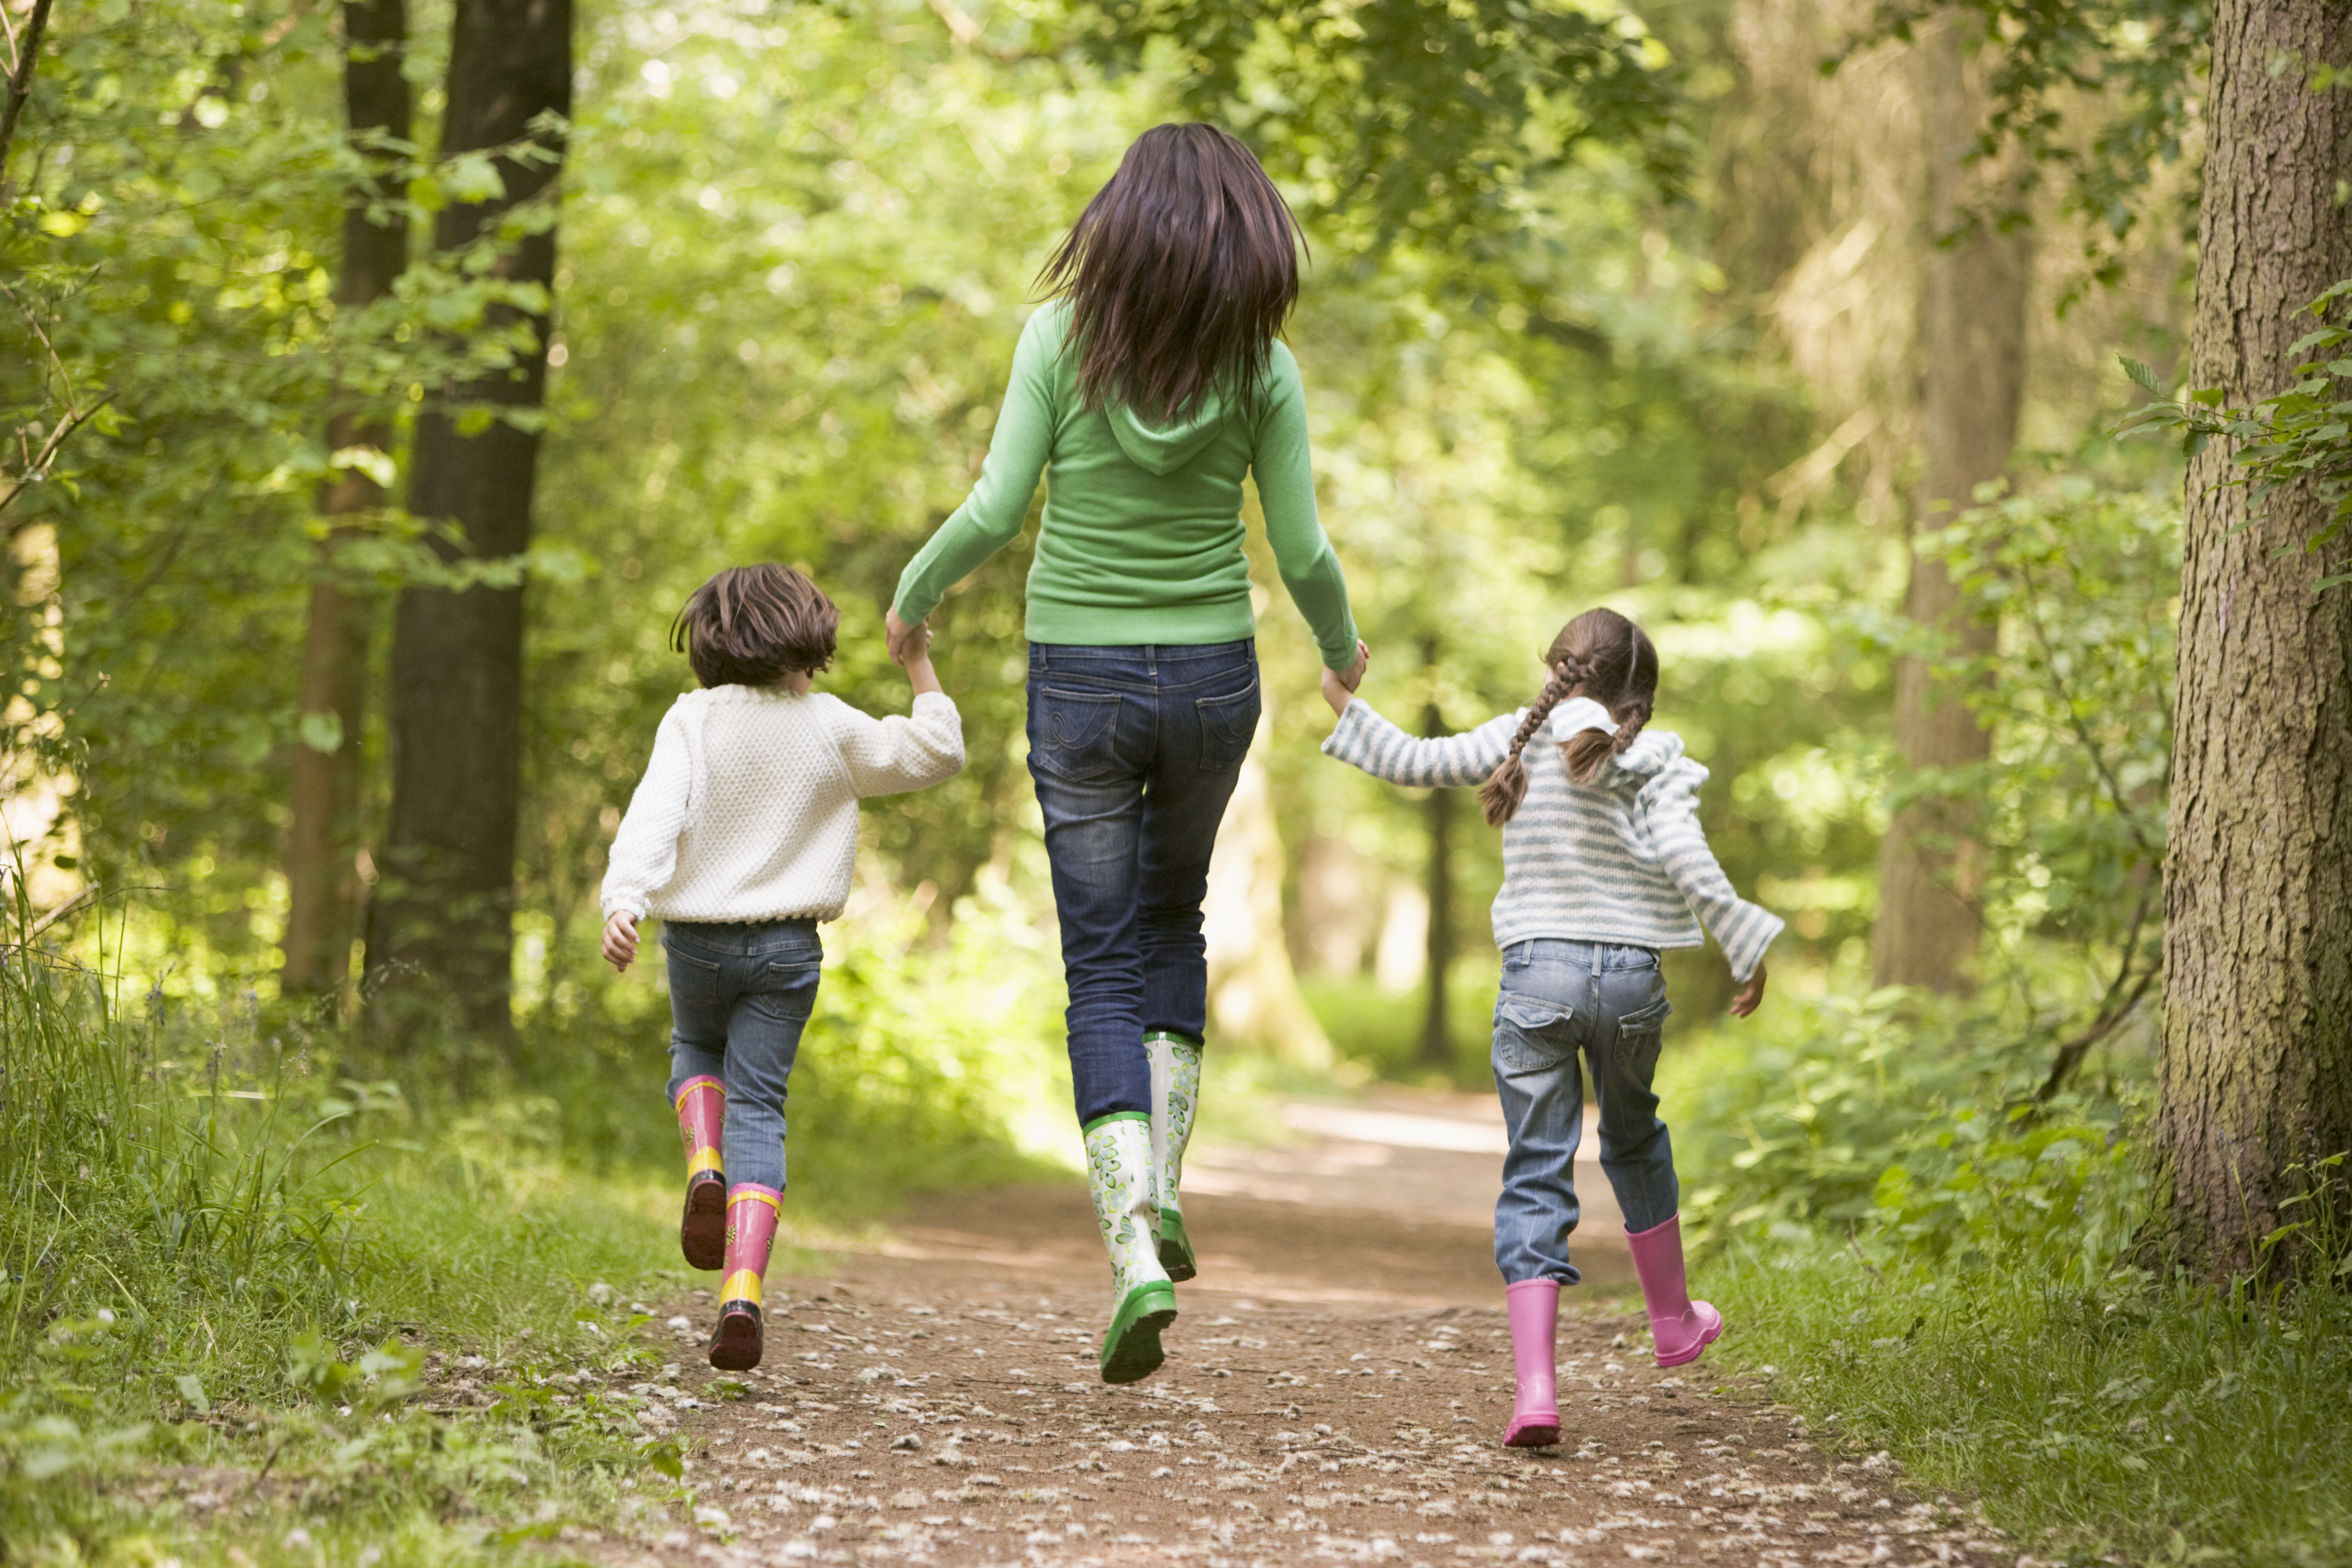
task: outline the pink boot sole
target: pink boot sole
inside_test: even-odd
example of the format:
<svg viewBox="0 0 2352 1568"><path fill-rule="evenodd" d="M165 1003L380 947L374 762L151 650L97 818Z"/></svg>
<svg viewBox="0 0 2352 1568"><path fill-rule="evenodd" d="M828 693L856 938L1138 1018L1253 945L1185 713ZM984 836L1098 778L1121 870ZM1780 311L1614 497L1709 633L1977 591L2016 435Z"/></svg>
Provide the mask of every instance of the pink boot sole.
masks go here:
<svg viewBox="0 0 2352 1568"><path fill-rule="evenodd" d="M1655 1354L1656 1364L1663 1369L1683 1365L1698 1359L1705 1348L1718 1338L1722 1330L1722 1320L1719 1313L1708 1302L1692 1301L1692 1313L1703 1325L1696 1341L1671 1352L1661 1347Z"/></svg>
<svg viewBox="0 0 2352 1568"><path fill-rule="evenodd" d="M1514 1416L1507 1428L1506 1446L1519 1447L1536 1447L1555 1446L1559 1440L1559 1419L1556 1411L1545 1412L1530 1412Z"/></svg>

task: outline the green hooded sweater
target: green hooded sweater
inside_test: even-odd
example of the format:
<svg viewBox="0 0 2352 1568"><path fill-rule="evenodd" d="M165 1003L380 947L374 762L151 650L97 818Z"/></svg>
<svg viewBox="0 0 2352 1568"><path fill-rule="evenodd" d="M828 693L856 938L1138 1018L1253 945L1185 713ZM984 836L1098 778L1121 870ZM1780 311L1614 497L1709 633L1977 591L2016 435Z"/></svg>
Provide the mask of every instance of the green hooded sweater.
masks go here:
<svg viewBox="0 0 2352 1568"><path fill-rule="evenodd" d="M1213 397L1191 418L1169 427L1148 425L1124 405L1087 409L1077 387L1076 354L1065 353L1070 304L1057 299L1031 316L1015 352L1010 384L977 485L903 572L894 607L909 624L927 617L950 588L1020 534L1041 473L1048 491L1027 590L1026 634L1033 642L1097 646L1191 646L1242 640L1255 632L1241 515L1244 473L1255 473L1269 543L1286 586L1313 631L1324 664L1339 670L1353 666L1358 639L1340 569L1316 513L1301 378L1290 352L1277 341L1255 398Z"/></svg>

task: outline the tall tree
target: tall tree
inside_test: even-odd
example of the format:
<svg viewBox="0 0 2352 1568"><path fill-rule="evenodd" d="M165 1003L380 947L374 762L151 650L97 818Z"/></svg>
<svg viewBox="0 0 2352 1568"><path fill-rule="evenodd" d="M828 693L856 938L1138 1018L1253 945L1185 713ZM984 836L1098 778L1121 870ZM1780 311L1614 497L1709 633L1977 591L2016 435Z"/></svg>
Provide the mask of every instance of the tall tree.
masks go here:
<svg viewBox="0 0 2352 1568"><path fill-rule="evenodd" d="M1452 1066L1453 1053L1449 1024L1448 980L1458 945L1454 916L1454 790L1431 789L1423 804L1429 836L1426 883L1427 910L1424 1010L1420 1037L1420 1055L1424 1063L1442 1071ZM1423 735L1433 738L1450 734L1436 700L1426 702L1422 714ZM1440 649L1433 639L1423 643L1424 663L1433 678Z"/></svg>
<svg viewBox="0 0 2352 1568"><path fill-rule="evenodd" d="M2295 1164L2352 1149L2352 592L2314 593L2315 580L2346 568L2352 548L2341 534L2315 554L2300 548L2325 525L2327 502L2306 489L2275 493L2257 510L2232 479L2230 443L2217 440L2194 458L2188 481L2178 709L2167 860L2166 1007L2155 1143L2168 1235L2189 1264L2217 1274L2250 1265L2297 1189ZM2352 179L2352 93L2314 88L2305 72L2352 58L2352 9L2334 0L2221 0L2216 10L2189 384L2221 389L2235 405L2276 394L2294 379L2294 309L2352 273L2352 235L2339 194Z"/></svg>
<svg viewBox="0 0 2352 1568"><path fill-rule="evenodd" d="M361 912L356 865L368 658L376 596L338 572L337 555L354 532L352 520L382 506L385 494L364 463L340 467L322 488L319 509L330 521L310 592L299 702L302 729L293 763L286 870L290 900L280 986L290 994L331 994L342 986ZM336 299L339 309L356 311L388 295L407 261L407 223L386 182L398 158L387 142L405 142L411 135L411 100L403 64L406 36L405 0L348 0L342 8L345 101L349 131L370 173L346 206ZM347 408L331 416L327 438L330 451L389 453L393 438L388 420Z"/></svg>
<svg viewBox="0 0 2352 1568"><path fill-rule="evenodd" d="M1920 473L1912 510L1914 529L1934 530L1970 503L1976 487L2002 476L2014 446L2026 369L2025 316L2031 268L2029 231L2021 222L2005 227L1987 210L1968 157L1986 114L1980 62L1969 58L1958 26L1948 22L1919 42L1927 221L1932 229L1918 310ZM1954 799L1931 795L1897 811L1882 843L1879 910L1874 942L1874 984L1962 989L1981 928L1973 900L1975 875L1965 813ZM1916 773L1980 763L1990 753L1990 737L1951 683L1938 677L1935 659L1910 656L1897 668L1894 720L1895 742L1906 771ZM1906 616L1956 658L1990 652L1995 625L1965 599L1939 556L1914 552L1906 599Z"/></svg>
<svg viewBox="0 0 2352 1568"><path fill-rule="evenodd" d="M522 585L510 575L472 584L404 589L394 611L390 712L393 795L369 935L368 961L377 1027L390 1043L405 1043L429 1023L501 1047L508 1032L522 695ZM488 282L517 285L486 305L478 331L490 334L527 321L528 341L511 370L446 389L418 418L409 504L413 514L441 528L435 541L446 562L512 560L528 547L538 445L535 419L545 389L547 319L556 258L551 185L560 166L561 141L551 118L569 114L572 79L571 0L457 0L441 147L445 159L496 149L488 192L437 214L434 244L445 255L473 251Z"/></svg>

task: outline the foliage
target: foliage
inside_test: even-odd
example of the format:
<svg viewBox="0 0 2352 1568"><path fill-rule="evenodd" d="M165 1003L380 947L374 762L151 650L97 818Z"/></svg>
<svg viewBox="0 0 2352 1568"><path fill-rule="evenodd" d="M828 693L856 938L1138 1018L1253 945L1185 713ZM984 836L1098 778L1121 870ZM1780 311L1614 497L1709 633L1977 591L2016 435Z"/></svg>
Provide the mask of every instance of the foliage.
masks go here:
<svg viewBox="0 0 2352 1568"><path fill-rule="evenodd" d="M1845 1454L1890 1447L1917 1485L1975 1493L1990 1519L2039 1560L2298 1567L2340 1560L2352 1546L2352 1450L2339 1440L2352 1365L2352 1299L2327 1286L2284 1289L2242 1283L2221 1289L2130 1269L2105 1273L2106 1247L2083 1268L2056 1271L2040 1243L1889 1268L1828 1241L1795 1247L1737 1247L1706 1268L1706 1287L1738 1327L1715 1352L1773 1376L1772 1394L1800 1410L1822 1444ZM2342 1182L2340 1167L2305 1173L2314 1184ZM2113 1211L2128 1225L2146 1210L2127 1201ZM2331 1247L2352 1259L2352 1239L2337 1235Z"/></svg>
<svg viewBox="0 0 2352 1568"><path fill-rule="evenodd" d="M2106 288L2122 282L2126 268L2123 248L2158 168L2181 160L2198 109L2212 19L2211 0L1879 0L1873 21L1825 69L1870 44L1890 38L1910 42L1924 25L1956 12L1966 13L1986 58L1990 110L1970 156L1988 163L2012 147L2021 154L2029 188L2052 168L2066 180L2062 211L2080 222L2091 281ZM1971 215L1974 221L2017 222L2024 216L2021 209Z"/></svg>
<svg viewBox="0 0 2352 1568"><path fill-rule="evenodd" d="M2307 494L2326 506L2325 518L2302 545L2307 554L2316 554L2352 523L2352 355L2343 352L2352 341L2352 322L2341 317L2352 296L2352 279L2337 284L2297 312L2312 315L2321 324L2294 343L2292 353L2312 355L2291 372L2295 380L2282 392L2244 407L2227 407L2225 388L2198 389L2180 400L2165 398L2153 372L2139 361L2125 357L2122 362L2134 382L2158 398L2124 423L2120 435L2178 429L2190 456L2216 438L2232 443L2229 460L2238 471L2231 482L2249 487L2252 513L2258 519L2282 492ZM2314 593L2352 583L2352 571L2318 577Z"/></svg>
<svg viewBox="0 0 2352 1568"><path fill-rule="evenodd" d="M1099 0L1078 8L1072 24L1079 41L1103 62L1143 62L1195 113L1227 123L1304 191L1329 233L1336 216L1349 252L1382 249L1406 235L1425 245L1484 247L1507 233L1533 193L1590 146L1632 151L1662 193L1681 194L1687 183L1690 151L1678 125L1671 56L1633 8L1546 0L1483 0L1439 6L1414 0L1292 5L1243 0Z"/></svg>

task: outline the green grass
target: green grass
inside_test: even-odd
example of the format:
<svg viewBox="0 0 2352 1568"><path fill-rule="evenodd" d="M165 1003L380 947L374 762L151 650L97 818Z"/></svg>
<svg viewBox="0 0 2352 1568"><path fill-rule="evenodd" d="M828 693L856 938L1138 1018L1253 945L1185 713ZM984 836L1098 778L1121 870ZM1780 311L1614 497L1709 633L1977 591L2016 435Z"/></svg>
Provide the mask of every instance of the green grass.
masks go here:
<svg viewBox="0 0 2352 1568"><path fill-rule="evenodd" d="M676 1142L661 1087L667 1056L646 1021L580 1016L528 1026L508 1082L469 1101L436 1100L338 1076L333 1038L247 1002L174 1001L74 960L121 947L98 930L62 952L0 945L0 1563L242 1563L545 1562L553 1522L682 1521L690 1510L672 1447L640 1436L624 1387L657 1363L632 1303L664 1304L694 1284L675 1253ZM1026 1026L1035 991L1003 958L982 963L976 932L971 951L910 954L907 944L854 938L825 978L829 995L795 1079L790 1241L869 1220L918 1188L1038 1173L1011 1128L1051 1088L1051 1062Z"/></svg>
<svg viewBox="0 0 2352 1568"><path fill-rule="evenodd" d="M2043 1273L1992 1268L1910 1274L1876 1269L1848 1249L1768 1255L1746 1249L1706 1265L1703 1280L1733 1321L1726 1359L1778 1369L1774 1394L1802 1411L1822 1440L1863 1450L1887 1448L1926 1486L1979 1495L1991 1520L2040 1558L2314 1568L2352 1561L2352 1302L2328 1285L2268 1297L2127 1275L2093 1289L2056 1286Z"/></svg>

